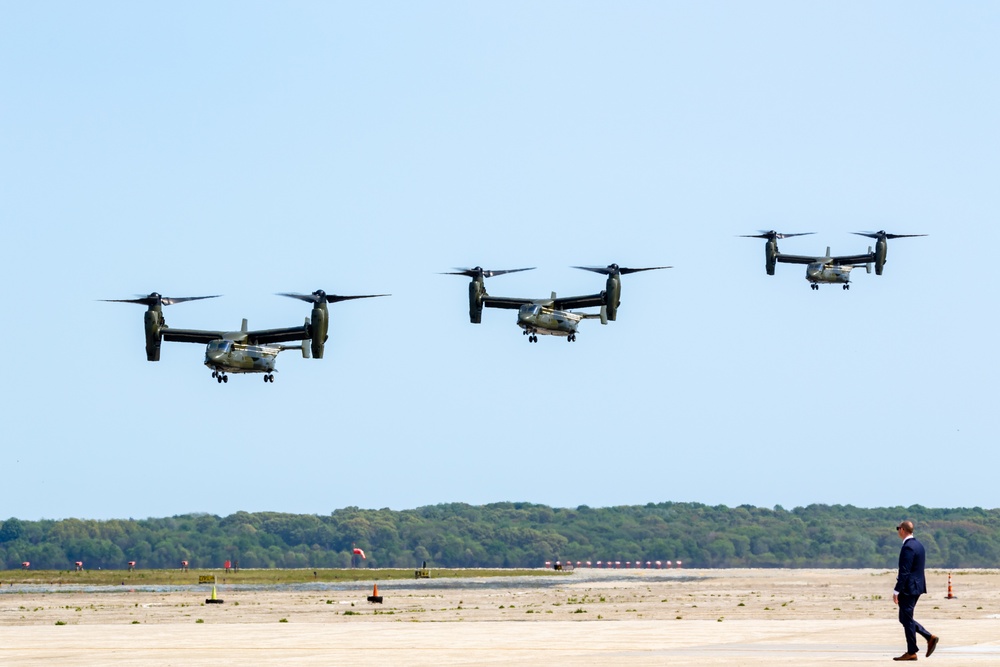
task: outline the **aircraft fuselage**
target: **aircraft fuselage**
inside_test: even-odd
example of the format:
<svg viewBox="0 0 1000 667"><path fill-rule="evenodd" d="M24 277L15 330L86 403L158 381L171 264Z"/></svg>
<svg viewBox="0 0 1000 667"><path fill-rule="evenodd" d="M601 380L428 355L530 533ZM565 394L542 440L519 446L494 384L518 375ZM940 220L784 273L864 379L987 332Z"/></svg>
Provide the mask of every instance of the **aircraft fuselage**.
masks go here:
<svg viewBox="0 0 1000 667"><path fill-rule="evenodd" d="M807 265L805 278L812 284L821 283L844 284L850 283L850 274L853 267L849 266L831 264L827 264L822 262L817 262Z"/></svg>
<svg viewBox="0 0 1000 667"><path fill-rule="evenodd" d="M262 373L269 374L275 371L276 358L282 348L262 345L253 345L222 339L207 344L204 363L214 371L224 373Z"/></svg>
<svg viewBox="0 0 1000 667"><path fill-rule="evenodd" d="M549 308L538 304L526 304L519 307L517 325L523 329L525 335L533 336L537 334L550 335L568 337L573 340L583 316L576 313Z"/></svg>

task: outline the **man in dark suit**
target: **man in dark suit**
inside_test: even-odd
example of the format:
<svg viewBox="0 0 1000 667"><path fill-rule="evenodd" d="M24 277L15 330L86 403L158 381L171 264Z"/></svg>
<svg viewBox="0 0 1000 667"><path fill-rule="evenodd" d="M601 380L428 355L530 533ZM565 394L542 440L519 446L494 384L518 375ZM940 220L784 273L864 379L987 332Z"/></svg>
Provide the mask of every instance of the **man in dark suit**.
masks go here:
<svg viewBox="0 0 1000 667"><path fill-rule="evenodd" d="M903 542L899 558L898 574L893 595L893 602L899 606L899 621L903 625L907 644L906 653L893 659L897 661L917 660L917 650L916 635L919 634L927 640L926 657L930 656L936 648L939 638L931 633L913 618L915 606L921 594L927 593L924 571L925 561L925 551L923 546L913 535L914 527L912 521L907 520L900 523L895 529Z"/></svg>

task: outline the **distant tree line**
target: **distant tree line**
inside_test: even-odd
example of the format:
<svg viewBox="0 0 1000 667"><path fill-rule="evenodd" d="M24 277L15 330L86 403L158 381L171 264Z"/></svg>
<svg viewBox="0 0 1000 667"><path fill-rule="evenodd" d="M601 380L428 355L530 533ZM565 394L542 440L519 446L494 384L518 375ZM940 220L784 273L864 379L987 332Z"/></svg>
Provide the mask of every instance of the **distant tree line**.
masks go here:
<svg viewBox="0 0 1000 667"><path fill-rule="evenodd" d="M142 568L175 568L187 560L192 568L217 568L229 559L249 568L350 568L354 545L365 550L367 567L415 567L425 561L433 567L538 567L551 560L683 561L686 567L768 567L893 568L896 564L900 541L893 527L904 517L915 521L917 535L926 546L929 567L1000 567L1000 511L975 508L933 509L920 506L866 509L845 505L812 505L795 509L715 506L667 502L642 506L555 508L531 503L444 504L403 511L344 508L325 516L242 511L223 517L203 513L137 520L95 520L73 519L29 521L9 518L0 525L0 566L15 570L29 560L33 569L71 569L74 561L83 561L86 569L124 569L130 560Z"/></svg>

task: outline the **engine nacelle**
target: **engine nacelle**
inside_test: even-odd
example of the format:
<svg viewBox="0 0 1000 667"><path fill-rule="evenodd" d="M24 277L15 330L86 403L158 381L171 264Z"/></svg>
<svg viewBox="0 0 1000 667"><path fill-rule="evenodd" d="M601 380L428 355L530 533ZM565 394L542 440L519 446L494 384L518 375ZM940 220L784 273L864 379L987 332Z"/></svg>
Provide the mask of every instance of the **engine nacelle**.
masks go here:
<svg viewBox="0 0 1000 667"><path fill-rule="evenodd" d="M325 301L320 306L312 309L310 321L311 347L312 356L316 359L323 359L324 345L328 338L329 317Z"/></svg>
<svg viewBox="0 0 1000 667"><path fill-rule="evenodd" d="M616 321L617 310L620 305L621 283L619 273L611 273L607 279L606 284L606 288L602 295L604 298L607 320L612 321Z"/></svg>
<svg viewBox="0 0 1000 667"><path fill-rule="evenodd" d="M775 273L776 260L778 252L776 240L768 240L765 247L766 261L766 269L767 275L774 275Z"/></svg>
<svg viewBox="0 0 1000 667"><path fill-rule="evenodd" d="M483 308L483 299L486 294L482 279L472 279L469 285L469 310L470 322L476 324L481 323Z"/></svg>
<svg viewBox="0 0 1000 667"><path fill-rule="evenodd" d="M160 350L162 339L163 317L160 311L151 309L146 311L144 315L144 321L146 344L146 353L148 361L159 361L160 357Z"/></svg>
<svg viewBox="0 0 1000 667"><path fill-rule="evenodd" d="M876 243L875 256L875 265L876 275L882 275L887 253L887 243L885 238L879 238Z"/></svg>

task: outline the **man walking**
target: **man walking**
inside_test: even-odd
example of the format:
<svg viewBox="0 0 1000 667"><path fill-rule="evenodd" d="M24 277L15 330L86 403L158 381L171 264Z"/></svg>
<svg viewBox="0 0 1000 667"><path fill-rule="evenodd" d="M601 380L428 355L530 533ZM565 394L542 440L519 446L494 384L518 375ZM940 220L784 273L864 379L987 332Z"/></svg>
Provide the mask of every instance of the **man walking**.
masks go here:
<svg viewBox="0 0 1000 667"><path fill-rule="evenodd" d="M919 634L927 640L926 657L930 656L938 645L939 638L932 634L913 618L915 606L921 594L927 593L924 573L925 559L925 551L923 546L913 535L914 527L912 521L907 520L900 523L896 528L898 534L903 541L899 559L898 574L892 601L899 606L899 621L903 625L907 644L906 653L892 659L896 661L906 661L917 660L917 650L916 635Z"/></svg>

